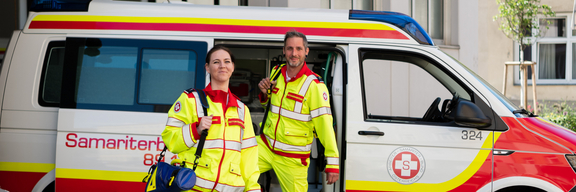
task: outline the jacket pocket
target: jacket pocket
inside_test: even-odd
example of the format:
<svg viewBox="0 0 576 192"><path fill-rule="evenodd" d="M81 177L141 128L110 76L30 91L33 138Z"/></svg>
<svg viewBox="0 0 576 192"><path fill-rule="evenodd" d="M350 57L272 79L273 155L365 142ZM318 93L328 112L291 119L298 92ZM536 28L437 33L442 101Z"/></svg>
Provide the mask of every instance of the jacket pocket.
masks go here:
<svg viewBox="0 0 576 192"><path fill-rule="evenodd" d="M285 97L288 99L289 99L302 103L304 99L304 96L294 93L288 92L287 96Z"/></svg>
<svg viewBox="0 0 576 192"><path fill-rule="evenodd" d="M285 134L286 138L289 142L288 144L303 146L308 144L308 139L310 135L310 133L308 129L304 128L296 128L286 127L285 130Z"/></svg>
<svg viewBox="0 0 576 192"><path fill-rule="evenodd" d="M231 162L230 167L230 173L235 174L233 175L241 176L241 173L239 164L234 162Z"/></svg>
<svg viewBox="0 0 576 192"><path fill-rule="evenodd" d="M211 160L208 158L200 158L199 162L197 166L198 167L200 167L208 169L210 168ZM193 167L193 164L192 165Z"/></svg>
<svg viewBox="0 0 576 192"><path fill-rule="evenodd" d="M228 125L232 126L236 125L241 127L242 129L246 128L244 126L244 121L240 120L242 119L236 118L231 118L229 119L228 120Z"/></svg>

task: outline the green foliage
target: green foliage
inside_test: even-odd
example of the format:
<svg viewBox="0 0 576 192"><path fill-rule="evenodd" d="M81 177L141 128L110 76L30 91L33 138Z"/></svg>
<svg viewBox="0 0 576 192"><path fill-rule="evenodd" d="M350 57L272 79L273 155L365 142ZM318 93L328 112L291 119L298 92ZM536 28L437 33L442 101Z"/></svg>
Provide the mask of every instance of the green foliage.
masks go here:
<svg viewBox="0 0 576 192"><path fill-rule="evenodd" d="M541 112L539 115L543 118L574 131L576 131L576 108L574 105L570 105L565 101L563 101L563 102L555 104L550 107L546 105L540 106L541 108Z"/></svg>
<svg viewBox="0 0 576 192"><path fill-rule="evenodd" d="M499 29L509 38L520 43L521 49L522 51L531 43L527 37L539 37L541 33L539 22L537 20L538 14L546 17L551 16L555 16L555 14L548 5L540 5L540 0L497 0L499 14L494 16L493 19L500 21Z"/></svg>

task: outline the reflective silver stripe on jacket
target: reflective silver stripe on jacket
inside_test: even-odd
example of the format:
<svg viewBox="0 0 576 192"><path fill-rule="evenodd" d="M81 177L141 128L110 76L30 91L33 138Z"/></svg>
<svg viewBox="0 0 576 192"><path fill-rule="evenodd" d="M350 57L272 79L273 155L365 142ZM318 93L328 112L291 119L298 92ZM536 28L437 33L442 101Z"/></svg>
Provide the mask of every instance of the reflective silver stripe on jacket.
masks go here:
<svg viewBox="0 0 576 192"><path fill-rule="evenodd" d="M190 131L190 125L184 125L186 124L182 121L178 119L171 117L169 117L167 121L166 126L176 127L180 127L182 130L183 139L188 148L189 148L194 145L194 141L193 141L191 132Z"/></svg>
<svg viewBox="0 0 576 192"><path fill-rule="evenodd" d="M195 186L196 186L207 189L212 189L214 186L215 182L204 179L197 176L196 179L196 181Z"/></svg>
<svg viewBox="0 0 576 192"><path fill-rule="evenodd" d="M307 152L311 151L312 145L312 143L309 144L305 146L297 146L284 143L277 140L276 141L274 145L274 148L283 150L284 151L292 151L303 152ZM274 142L274 140L269 137L270 136L265 135L266 139L267 139L269 144L272 145Z"/></svg>
<svg viewBox="0 0 576 192"><path fill-rule="evenodd" d="M241 192L243 191L245 187L243 186L233 186L227 185L220 183L219 182L215 188L216 191L223 192Z"/></svg>
<svg viewBox="0 0 576 192"><path fill-rule="evenodd" d="M182 130L183 139L187 147L189 148L195 145L195 144L192 138L192 133L190 131L190 125L186 126L184 126L181 128Z"/></svg>
<svg viewBox="0 0 576 192"><path fill-rule="evenodd" d="M218 139L214 140L205 140L204 147L204 149L220 149L224 148L224 143L222 139ZM225 141L226 147L226 149L231 150L241 151L242 144L240 142L234 141L227 141L229 140ZM198 147L198 143L197 143L193 145L195 146L193 147Z"/></svg>
<svg viewBox="0 0 576 192"><path fill-rule="evenodd" d="M333 157L326 157L327 163L329 165L339 165L339 158Z"/></svg>
<svg viewBox="0 0 576 192"><path fill-rule="evenodd" d="M200 120L204 115L202 104L200 100L200 97L198 93L196 92L198 91L194 91L192 92L195 98L197 111L198 123Z"/></svg>
<svg viewBox="0 0 576 192"><path fill-rule="evenodd" d="M244 123L245 117L245 107L244 109L245 105L239 100L237 100L238 106L237 111L238 109L238 115L239 119L241 119ZM241 138L241 144L243 141L244 129L239 130L241 131L240 140ZM245 127L247 126L245 125L244 125Z"/></svg>
<svg viewBox="0 0 576 192"><path fill-rule="evenodd" d="M298 113L273 105L271 105L271 112L274 113L278 114L280 111L280 115L284 117L301 121L306 122L310 121L313 118L308 114L304 114Z"/></svg>
<svg viewBox="0 0 576 192"><path fill-rule="evenodd" d="M195 103L196 101L196 106L197 118L198 122L200 122L201 118L205 115L204 114L203 108L201 103L199 93L198 95L197 91L193 91L192 94L194 95ZM196 129L196 127L191 127L194 125L185 126L187 127L186 134L184 128L182 130L184 139L186 144L189 148L193 146L196 147L197 147L198 143L194 143L191 137L193 137L191 133L190 134L190 129L192 128ZM189 143L190 141L190 145Z"/></svg>
<svg viewBox="0 0 576 192"><path fill-rule="evenodd" d="M298 94L302 96L305 96L307 91L308 91L310 85L316 77L317 76L311 75L309 75L306 79L301 88L300 89ZM299 113L301 113L303 103L301 102L296 101L295 103L294 112Z"/></svg>
<svg viewBox="0 0 576 192"><path fill-rule="evenodd" d="M216 191L225 192L241 192L244 190L244 186L232 186L219 183L218 183L215 188ZM198 177L197 176L195 185L202 188L208 189L212 189L214 186L215 182L211 181Z"/></svg>
<svg viewBox="0 0 576 192"><path fill-rule="evenodd" d="M315 118L322 115L329 114L331 115L331 109L328 107L321 107L310 111L310 114L312 118Z"/></svg>
<svg viewBox="0 0 576 192"><path fill-rule="evenodd" d="M238 114L239 120L240 118L243 122L244 120L245 112L244 107L245 107L243 103L239 100L237 100L238 106L237 111L238 109Z"/></svg>
<svg viewBox="0 0 576 192"><path fill-rule="evenodd" d="M257 146L257 141L255 137L253 137L251 138L245 139L243 140L241 145L242 147L242 149L244 149L252 147Z"/></svg>
<svg viewBox="0 0 576 192"><path fill-rule="evenodd" d="M177 127L181 128L182 127L186 124L182 121L178 119L171 117L169 117L167 121L166 126Z"/></svg>

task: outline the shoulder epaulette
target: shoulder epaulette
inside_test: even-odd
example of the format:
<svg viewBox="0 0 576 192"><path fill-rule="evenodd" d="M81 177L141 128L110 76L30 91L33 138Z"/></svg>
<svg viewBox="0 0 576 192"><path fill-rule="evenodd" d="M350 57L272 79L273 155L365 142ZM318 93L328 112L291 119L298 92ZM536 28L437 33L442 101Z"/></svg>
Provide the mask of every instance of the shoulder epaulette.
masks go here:
<svg viewBox="0 0 576 192"><path fill-rule="evenodd" d="M319 82L324 83L324 82L321 76L313 72L314 76L315 75Z"/></svg>
<svg viewBox="0 0 576 192"><path fill-rule="evenodd" d="M185 93L188 94L192 93L195 89L194 88L188 88L190 89L184 90Z"/></svg>

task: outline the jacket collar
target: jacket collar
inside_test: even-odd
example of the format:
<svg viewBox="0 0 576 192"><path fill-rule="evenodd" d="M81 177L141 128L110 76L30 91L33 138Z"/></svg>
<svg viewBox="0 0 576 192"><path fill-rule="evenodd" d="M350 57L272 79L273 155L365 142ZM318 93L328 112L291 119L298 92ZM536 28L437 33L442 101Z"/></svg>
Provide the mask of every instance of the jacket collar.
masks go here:
<svg viewBox="0 0 576 192"><path fill-rule="evenodd" d="M304 60L303 66L300 71L299 71L295 77L291 78L292 79L288 82L296 81L294 80L298 79L305 74L309 74L311 72L307 65L305 61ZM284 77L285 81L287 80L287 76L286 78L287 72L286 74L287 70L288 64L285 64L283 68L282 67L281 72Z"/></svg>
<svg viewBox="0 0 576 192"><path fill-rule="evenodd" d="M238 102L235 100L239 100L237 96L232 93L228 88L227 92L219 90L212 90L211 83L209 83L207 87L203 90L206 94L208 96L209 96L212 102L217 103L227 104L226 108L231 107L238 107Z"/></svg>

